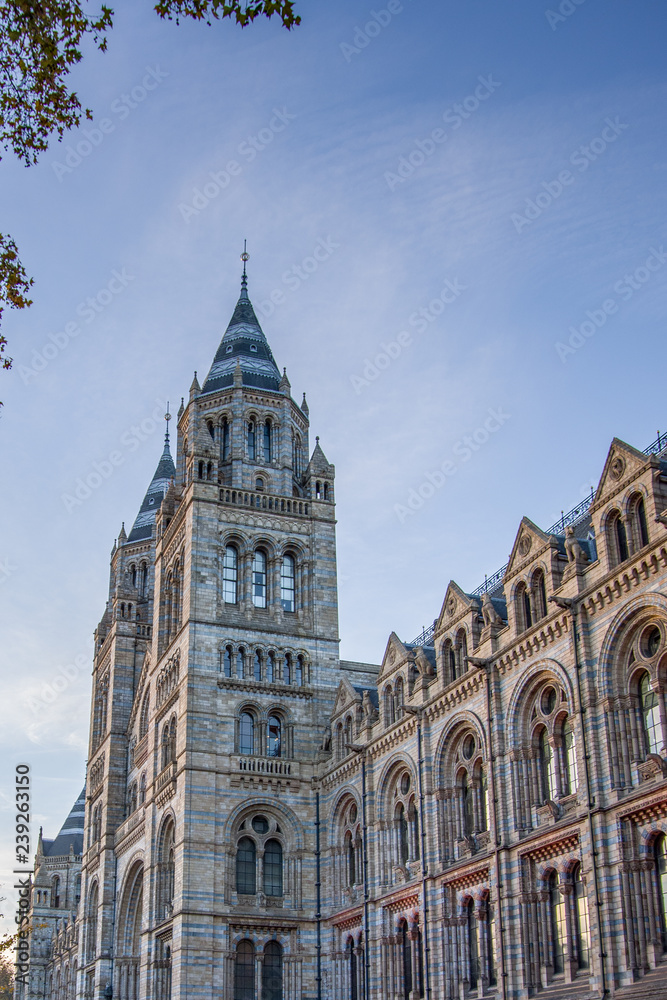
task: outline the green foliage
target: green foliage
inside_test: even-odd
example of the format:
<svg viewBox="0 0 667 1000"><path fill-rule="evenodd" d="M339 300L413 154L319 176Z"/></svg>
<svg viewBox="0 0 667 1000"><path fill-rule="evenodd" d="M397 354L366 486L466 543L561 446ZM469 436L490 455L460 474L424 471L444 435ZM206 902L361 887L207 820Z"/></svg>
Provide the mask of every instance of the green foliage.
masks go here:
<svg viewBox="0 0 667 1000"><path fill-rule="evenodd" d="M178 22L181 17L187 17L197 20L205 19L207 24L212 24L211 19L232 18L244 28L259 16L263 15L268 18L277 15L288 30L302 22L300 16L294 14L294 0L233 0L229 2L222 0L160 0L154 8L160 16Z"/></svg>
<svg viewBox="0 0 667 1000"><path fill-rule="evenodd" d="M8 304L12 308L22 309L28 307L33 302L26 297L33 280L27 278L24 268L18 256L16 244L11 238L0 233L0 320L4 306ZM5 355L6 338L0 334L0 367L7 369L11 367L12 359Z"/></svg>
<svg viewBox="0 0 667 1000"><path fill-rule="evenodd" d="M0 957L0 1000L12 1000L14 987L14 964L8 957L4 955Z"/></svg>

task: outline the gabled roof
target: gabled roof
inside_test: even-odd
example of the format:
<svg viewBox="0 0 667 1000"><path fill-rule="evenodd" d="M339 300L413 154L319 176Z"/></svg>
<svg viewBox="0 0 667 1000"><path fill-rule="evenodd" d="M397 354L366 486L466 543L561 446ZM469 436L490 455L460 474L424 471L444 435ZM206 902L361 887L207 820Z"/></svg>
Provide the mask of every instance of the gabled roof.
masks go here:
<svg viewBox="0 0 667 1000"><path fill-rule="evenodd" d="M165 443L163 452L138 514L128 538L129 543L151 538L156 514L176 471L169 447L169 436L168 431L165 436Z"/></svg>
<svg viewBox="0 0 667 1000"><path fill-rule="evenodd" d="M614 492L619 488L619 483L643 469L647 463L647 455L623 441L615 437L610 447L595 497L596 502L609 492Z"/></svg>
<svg viewBox="0 0 667 1000"><path fill-rule="evenodd" d="M85 803L85 785L82 790L54 841L42 840L44 855L49 857L64 856L69 854L71 845L74 854L83 854Z"/></svg>
<svg viewBox="0 0 667 1000"><path fill-rule="evenodd" d="M512 577L525 563L533 558L535 551L554 541L554 536L546 533L527 517L525 515L521 520L505 573L505 579Z"/></svg>
<svg viewBox="0 0 667 1000"><path fill-rule="evenodd" d="M202 390L202 394L218 391L223 388L232 387L234 380L234 373L238 360L241 368L243 385L276 391L280 389L281 376L268 343L258 321L247 293L247 280L244 272L240 296L229 324L218 349Z"/></svg>
<svg viewBox="0 0 667 1000"><path fill-rule="evenodd" d="M446 592L436 627L437 631L449 627L451 623L459 619L463 614L473 610L478 611L480 606L479 599L464 592L455 581L450 580Z"/></svg>

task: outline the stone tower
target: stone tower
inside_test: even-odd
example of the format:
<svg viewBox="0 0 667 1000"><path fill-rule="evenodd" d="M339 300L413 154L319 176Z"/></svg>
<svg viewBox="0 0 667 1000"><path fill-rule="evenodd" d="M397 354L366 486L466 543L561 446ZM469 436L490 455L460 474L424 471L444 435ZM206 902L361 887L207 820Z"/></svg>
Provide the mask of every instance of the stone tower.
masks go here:
<svg viewBox="0 0 667 1000"><path fill-rule="evenodd" d="M172 463L168 443L130 536L122 530L112 554L109 604L97 632L87 796L87 841L84 847L79 989L88 997L138 998L256 996L294 1000L316 995L316 815L312 782L339 680L334 491L334 471L317 442L310 458L308 405L293 401L285 370L281 375L249 299L244 268L240 297L202 388L195 375L188 400L179 410L176 468Z"/></svg>

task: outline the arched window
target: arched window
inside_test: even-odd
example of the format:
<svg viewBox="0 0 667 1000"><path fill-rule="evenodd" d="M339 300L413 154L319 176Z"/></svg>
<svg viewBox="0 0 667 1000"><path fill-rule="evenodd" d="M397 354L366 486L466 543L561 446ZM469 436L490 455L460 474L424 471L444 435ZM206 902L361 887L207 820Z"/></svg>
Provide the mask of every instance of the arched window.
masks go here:
<svg viewBox="0 0 667 1000"><path fill-rule="evenodd" d="M241 754L254 754L254 736L255 720L251 713L246 711L241 714L239 722L239 749Z"/></svg>
<svg viewBox="0 0 667 1000"><path fill-rule="evenodd" d="M249 421L247 429L248 459L253 462L256 460L256 430L254 421Z"/></svg>
<svg viewBox="0 0 667 1000"><path fill-rule="evenodd" d="M358 1000L358 978L357 957L355 952L354 941L351 935L346 942L346 951L349 973L349 994L350 1000Z"/></svg>
<svg viewBox="0 0 667 1000"><path fill-rule="evenodd" d="M161 750L161 769L164 769L170 761L169 725L165 724L162 729Z"/></svg>
<svg viewBox="0 0 667 1000"><path fill-rule="evenodd" d="M385 726L390 726L396 721L395 710L395 702L393 697L393 693L391 685L387 685L384 690L383 695L383 705Z"/></svg>
<svg viewBox="0 0 667 1000"><path fill-rule="evenodd" d="M171 916L173 907L175 868L174 843L174 826L172 821L167 821L162 833L159 853L157 887L157 896L158 920L164 920Z"/></svg>
<svg viewBox="0 0 667 1000"><path fill-rule="evenodd" d="M254 677L255 681L261 681L261 654L260 650L256 649L254 653L253 664L253 669Z"/></svg>
<svg viewBox="0 0 667 1000"><path fill-rule="evenodd" d="M538 569L534 574L532 580L532 588L533 606L535 614L535 620L539 621L545 617L547 613L547 602L545 578L544 573L542 569Z"/></svg>
<svg viewBox="0 0 667 1000"><path fill-rule="evenodd" d="M550 871L547 883L549 914L551 925L552 953L552 965L555 974L562 973L564 968L563 958L564 954L565 928L564 900L558 885L558 874L554 871Z"/></svg>
<svg viewBox="0 0 667 1000"><path fill-rule="evenodd" d="M409 833L406 812L404 805L402 803L397 807L396 822L399 857L400 863L405 866L409 858Z"/></svg>
<svg viewBox="0 0 667 1000"><path fill-rule="evenodd" d="M137 783L133 782L129 790L129 804L128 815L132 814L136 811L137 807Z"/></svg>
<svg viewBox="0 0 667 1000"><path fill-rule="evenodd" d="M256 996L255 989L255 953L253 943L247 939L239 941L236 950L234 968L234 1000L255 1000Z"/></svg>
<svg viewBox="0 0 667 1000"><path fill-rule="evenodd" d="M587 897L581 871L581 866L578 862L573 869L572 875L574 890L574 922L576 958L579 969L588 969L590 965L590 935Z"/></svg>
<svg viewBox="0 0 667 1000"><path fill-rule="evenodd" d="M222 424L221 444L222 460L224 461L228 461L230 457L230 426L228 420L224 417Z"/></svg>
<svg viewBox="0 0 667 1000"><path fill-rule="evenodd" d="M51 907L56 908L60 908L60 879L57 875L52 879L51 892Z"/></svg>
<svg viewBox="0 0 667 1000"><path fill-rule="evenodd" d="M301 440L298 435L294 434L292 439L293 453L293 474L295 478L299 478L302 473L302 449Z"/></svg>
<svg viewBox="0 0 667 1000"><path fill-rule="evenodd" d="M639 699L644 732L646 752L659 754L663 744L663 737L660 717L659 698L652 688L649 672L643 672L639 684Z"/></svg>
<svg viewBox="0 0 667 1000"><path fill-rule="evenodd" d="M292 555L287 554L283 557L281 569L281 603L284 612L295 612L295 561Z"/></svg>
<svg viewBox="0 0 667 1000"><path fill-rule="evenodd" d="M255 607L262 608L266 608L267 604L267 559L264 551L259 549L254 553L253 566L253 603Z"/></svg>
<svg viewBox="0 0 667 1000"><path fill-rule="evenodd" d="M281 844L276 839L272 839L266 842L264 850L264 893L268 896L283 896L283 853Z"/></svg>
<svg viewBox="0 0 667 1000"><path fill-rule="evenodd" d="M262 966L262 1000L283 1000L283 949L278 941L269 941L264 948L264 956Z"/></svg>
<svg viewBox="0 0 667 1000"><path fill-rule="evenodd" d="M457 671L456 658L453 644L451 640L447 639L444 644L443 649L444 675L447 684L456 680L457 676Z"/></svg>
<svg viewBox="0 0 667 1000"><path fill-rule="evenodd" d="M232 676L232 660L233 652L232 647L229 645L225 647L223 658L223 664L224 674L227 678Z"/></svg>
<svg viewBox="0 0 667 1000"><path fill-rule="evenodd" d="M407 922L402 920L399 929L399 938L402 957L402 964L403 994L404 1000L410 1000L413 979L412 972L412 954Z"/></svg>
<svg viewBox="0 0 667 1000"><path fill-rule="evenodd" d="M131 585L135 589L137 585L137 568L135 564L130 565Z"/></svg>
<svg viewBox="0 0 667 1000"><path fill-rule="evenodd" d="M75 881L75 890L74 894L75 906L78 906L81 896L81 874L78 874Z"/></svg>
<svg viewBox="0 0 667 1000"><path fill-rule="evenodd" d="M403 716L404 696L404 687L403 678L399 676L396 680L394 694L395 719L399 719Z"/></svg>
<svg viewBox="0 0 667 1000"><path fill-rule="evenodd" d="M283 682L288 685L292 683L292 656L288 651L285 655L283 669Z"/></svg>
<svg viewBox="0 0 667 1000"><path fill-rule="evenodd" d="M146 772L143 772L141 776L139 788L139 805L144 805L146 798Z"/></svg>
<svg viewBox="0 0 667 1000"><path fill-rule="evenodd" d="M519 632L529 629L532 625L532 613L531 608L530 595L526 584L523 582L517 587L515 601L518 628Z"/></svg>
<svg viewBox="0 0 667 1000"><path fill-rule="evenodd" d="M563 751L562 758L564 766L563 769L564 785L563 792L565 795L572 794L576 791L578 784L578 774L576 754L576 747L574 730L572 721L567 716L562 725L562 743Z"/></svg>
<svg viewBox="0 0 667 1000"><path fill-rule="evenodd" d="M649 538L646 515L645 505L643 497L639 496L634 500L633 506L634 520L634 527L636 539L636 547L639 549L649 544Z"/></svg>
<svg viewBox="0 0 667 1000"><path fill-rule="evenodd" d="M244 647L240 647L237 653L237 657L236 670L238 679L243 679L245 670L245 651Z"/></svg>
<svg viewBox="0 0 667 1000"><path fill-rule="evenodd" d="M356 883L356 861L354 841L351 832L347 831L345 838L345 852L347 860L347 867L348 883L349 887L353 887Z"/></svg>
<svg viewBox="0 0 667 1000"><path fill-rule="evenodd" d="M461 629L458 633L456 639L455 659L456 661L456 676L460 677L468 670L467 657L467 636L465 630Z"/></svg>
<svg viewBox="0 0 667 1000"><path fill-rule="evenodd" d="M223 566L223 598L225 603L236 604L237 600L238 566L238 554L235 546L226 546L224 555Z"/></svg>
<svg viewBox="0 0 667 1000"><path fill-rule="evenodd" d="M477 988L479 976L479 949L478 930L474 900L469 897L466 904L466 913L467 944L469 968L469 981L471 990Z"/></svg>
<svg viewBox="0 0 667 1000"><path fill-rule="evenodd" d="M140 714L139 733L139 739L141 739L148 734L149 722L150 701L149 692L147 691L144 697Z"/></svg>
<svg viewBox="0 0 667 1000"><path fill-rule="evenodd" d="M270 420L266 420L263 429L263 459L266 464L270 463L272 459L272 428Z"/></svg>
<svg viewBox="0 0 667 1000"><path fill-rule="evenodd" d="M617 565L628 559L629 555L626 529L619 511L613 511L608 520L608 539L610 551L610 561L612 566Z"/></svg>
<svg viewBox="0 0 667 1000"><path fill-rule="evenodd" d="M148 572L147 564L144 561L141 565L140 578L140 596L145 597L147 592Z"/></svg>
<svg viewBox="0 0 667 1000"><path fill-rule="evenodd" d="M215 429L214 425L212 421L207 421L206 425L210 436L212 440L215 440Z"/></svg>
<svg viewBox="0 0 667 1000"><path fill-rule="evenodd" d="M557 796L555 761L553 751L549 739L549 735L546 727L542 727L539 733L539 753L540 769L541 789L544 800L555 800Z"/></svg>
<svg viewBox="0 0 667 1000"><path fill-rule="evenodd" d="M271 757L279 757L282 755L281 738L281 721L276 715L270 715L267 722L267 755Z"/></svg>
<svg viewBox="0 0 667 1000"><path fill-rule="evenodd" d="M89 891L86 912L85 941L84 951L86 962L92 962L96 956L97 938L98 902L99 895L98 884L95 881Z"/></svg>
<svg viewBox="0 0 667 1000"><path fill-rule="evenodd" d="M258 476L255 480L255 490L259 492L263 491L265 487L264 479Z"/></svg>
<svg viewBox="0 0 667 1000"><path fill-rule="evenodd" d="M302 655L298 655L296 660L295 681L297 685L302 685L304 681L304 660Z"/></svg>
<svg viewBox="0 0 667 1000"><path fill-rule="evenodd" d="M275 676L275 654L273 651L269 651L267 655L266 666L266 681L270 683L274 682Z"/></svg>
<svg viewBox="0 0 667 1000"><path fill-rule="evenodd" d="M236 861L236 892L244 895L254 895L256 891L256 844L250 837L243 837L238 843Z"/></svg>
<svg viewBox="0 0 667 1000"><path fill-rule="evenodd" d="M660 919L663 950L667 950L667 838L666 834L659 834L654 843L654 851L658 912Z"/></svg>
<svg viewBox="0 0 667 1000"><path fill-rule="evenodd" d="M172 716L169 729L169 757L172 762L176 762L177 752L176 754L177 736L177 726L176 717Z"/></svg>
<svg viewBox="0 0 667 1000"><path fill-rule="evenodd" d="M464 822L464 828L466 836L472 836L475 824L474 817L474 810L472 790L469 785L467 771L462 774L461 785L462 799Z"/></svg>

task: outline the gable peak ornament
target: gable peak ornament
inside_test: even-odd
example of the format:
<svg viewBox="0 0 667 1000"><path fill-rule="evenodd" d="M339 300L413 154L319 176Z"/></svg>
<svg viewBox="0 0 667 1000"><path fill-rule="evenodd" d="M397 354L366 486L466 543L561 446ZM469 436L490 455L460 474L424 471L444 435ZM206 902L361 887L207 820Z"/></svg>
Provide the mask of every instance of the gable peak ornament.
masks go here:
<svg viewBox="0 0 667 1000"><path fill-rule="evenodd" d="M530 535L526 533L523 533L519 541L519 546L518 546L520 555L523 557L527 556L532 546L532 539Z"/></svg>
<svg viewBox="0 0 667 1000"><path fill-rule="evenodd" d="M613 459L610 465L610 477L615 481L619 481L622 477L624 473L626 465L625 460L622 456L616 455Z"/></svg>

